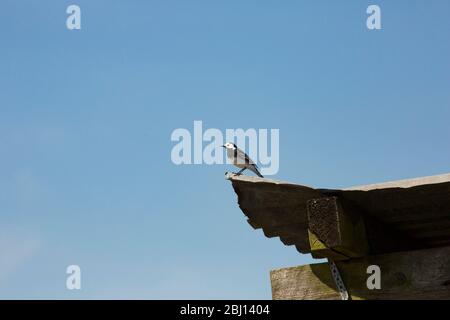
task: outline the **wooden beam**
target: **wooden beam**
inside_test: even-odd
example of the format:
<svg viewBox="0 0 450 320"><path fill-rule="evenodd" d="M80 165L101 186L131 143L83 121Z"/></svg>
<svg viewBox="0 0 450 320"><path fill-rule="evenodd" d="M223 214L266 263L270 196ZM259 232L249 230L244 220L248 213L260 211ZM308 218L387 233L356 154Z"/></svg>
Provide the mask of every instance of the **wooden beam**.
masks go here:
<svg viewBox="0 0 450 320"><path fill-rule="evenodd" d="M401 252L336 262L341 276L352 299L450 299L450 247L443 247L409 252ZM319 300L326 299L339 300L340 296L333 281L328 263L323 263L273 270L270 274L273 300ZM371 265L378 265L381 271L381 289L368 290L367 285L367 279L371 274L367 274L367 268Z"/></svg>
<svg viewBox="0 0 450 320"><path fill-rule="evenodd" d="M342 205L337 197L325 197L307 201L308 225L308 234L312 255L329 258L335 260L340 260L355 257L361 257L368 254L368 247L365 232L365 227L364 222L360 214L348 208L344 210Z"/></svg>

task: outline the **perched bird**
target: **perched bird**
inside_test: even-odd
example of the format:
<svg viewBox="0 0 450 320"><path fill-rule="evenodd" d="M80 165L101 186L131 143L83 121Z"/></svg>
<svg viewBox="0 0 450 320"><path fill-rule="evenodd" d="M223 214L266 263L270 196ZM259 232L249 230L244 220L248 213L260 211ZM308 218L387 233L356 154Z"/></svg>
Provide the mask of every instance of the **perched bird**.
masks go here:
<svg viewBox="0 0 450 320"><path fill-rule="evenodd" d="M256 165L249 157L246 153L241 150L233 143L227 143L221 147L226 148L227 157L232 163L232 164L241 169L236 175L240 175L244 170L248 169L250 170L260 177L263 178Z"/></svg>

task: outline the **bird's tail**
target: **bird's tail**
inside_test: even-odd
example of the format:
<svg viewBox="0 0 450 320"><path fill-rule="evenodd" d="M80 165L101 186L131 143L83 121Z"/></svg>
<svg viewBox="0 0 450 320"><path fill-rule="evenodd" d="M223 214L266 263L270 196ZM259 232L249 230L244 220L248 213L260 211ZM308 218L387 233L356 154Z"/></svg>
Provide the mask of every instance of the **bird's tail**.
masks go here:
<svg viewBox="0 0 450 320"><path fill-rule="evenodd" d="M264 178L262 174L261 174L256 166L257 165L252 165L251 167L250 165L250 170L252 171L261 178Z"/></svg>

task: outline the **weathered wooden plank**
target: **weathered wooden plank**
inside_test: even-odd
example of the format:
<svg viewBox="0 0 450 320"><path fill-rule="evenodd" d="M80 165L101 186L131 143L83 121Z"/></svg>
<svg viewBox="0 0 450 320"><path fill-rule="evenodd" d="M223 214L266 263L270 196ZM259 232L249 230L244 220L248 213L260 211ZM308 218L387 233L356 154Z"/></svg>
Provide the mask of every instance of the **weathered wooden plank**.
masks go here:
<svg viewBox="0 0 450 320"><path fill-rule="evenodd" d="M309 200L307 203L309 240L312 253L317 255L335 260L339 259L365 256L368 252L368 246L366 238L364 222L360 214L349 209L344 210L341 204L336 197L324 197L322 198Z"/></svg>
<svg viewBox="0 0 450 320"><path fill-rule="evenodd" d="M450 241L450 235L448 226L450 222L450 174L437 176L413 179L366 186L356 187L344 190L318 189L286 182L247 176L227 175L238 196L238 203L253 228L262 229L267 237L280 237L284 243L295 245L300 252L306 253L311 252L308 234L307 201L323 197L337 197L340 203L344 206L350 205L352 209L348 210L344 207L345 211L356 212L363 217L366 236L369 248L369 254L378 254L409 250L416 250L446 244Z"/></svg>
<svg viewBox="0 0 450 320"><path fill-rule="evenodd" d="M280 240L286 245L295 245L298 250L303 253L310 252L309 244L307 234L307 224L306 201L312 197L317 198L321 196L320 192L312 188L280 181L244 176L228 175L235 191L238 195L238 202L239 206L248 219L248 223L254 228L262 228L264 233L268 237L280 237Z"/></svg>
<svg viewBox="0 0 450 320"><path fill-rule="evenodd" d="M432 237L427 241L422 240L422 233L428 232L429 224L430 221L437 227L443 223L448 223L450 220L450 182L423 185L417 185L407 188L378 189L366 191L355 191L345 190L335 194L341 199L347 200L361 209L365 216L374 218L384 225L389 225L392 230L402 230L402 235L406 238L420 240L409 242L409 250L419 249L419 246L426 247L431 247L433 241ZM414 226L414 230L410 230L404 226ZM447 237L450 241L450 232ZM423 179L428 182L431 179ZM389 247L387 250L393 251ZM373 231L372 235L376 236Z"/></svg>
<svg viewBox="0 0 450 320"><path fill-rule="evenodd" d="M342 278L352 299L450 299L450 247L444 247L407 252L400 252L336 262ZM275 270L271 271L270 275L273 299L280 300L290 299L301 300L331 299L336 300L341 299L333 281L328 263L322 263ZM381 272L381 289L369 290L366 285L369 275L366 268L371 265L379 265Z"/></svg>
<svg viewBox="0 0 450 320"><path fill-rule="evenodd" d="M378 189L397 188L409 188L417 186L450 182L450 174L446 173L448 174L444 174L431 176L408 179L399 180L386 182L373 184L358 186L354 186L344 190L354 190L369 191Z"/></svg>

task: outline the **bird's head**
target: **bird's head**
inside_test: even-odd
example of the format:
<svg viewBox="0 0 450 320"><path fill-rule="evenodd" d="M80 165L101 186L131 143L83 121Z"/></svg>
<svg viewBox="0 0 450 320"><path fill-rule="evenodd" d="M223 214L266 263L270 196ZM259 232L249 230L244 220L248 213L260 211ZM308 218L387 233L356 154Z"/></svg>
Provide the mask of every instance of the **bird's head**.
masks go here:
<svg viewBox="0 0 450 320"><path fill-rule="evenodd" d="M233 143L228 142L226 143L221 147L225 147L224 148L233 150L237 148L235 144Z"/></svg>

